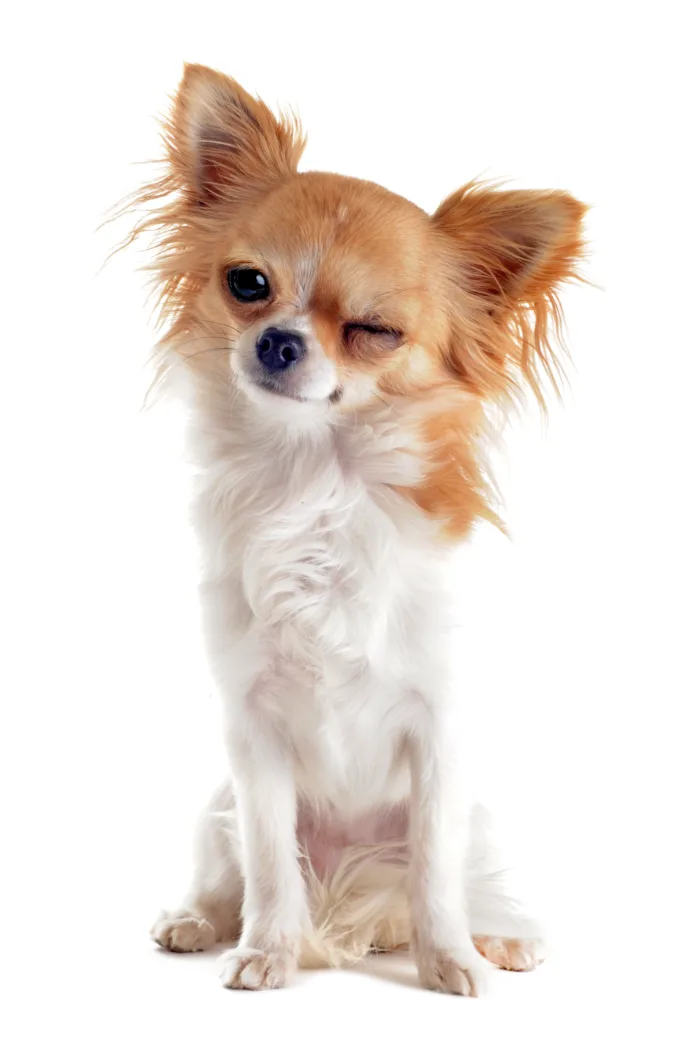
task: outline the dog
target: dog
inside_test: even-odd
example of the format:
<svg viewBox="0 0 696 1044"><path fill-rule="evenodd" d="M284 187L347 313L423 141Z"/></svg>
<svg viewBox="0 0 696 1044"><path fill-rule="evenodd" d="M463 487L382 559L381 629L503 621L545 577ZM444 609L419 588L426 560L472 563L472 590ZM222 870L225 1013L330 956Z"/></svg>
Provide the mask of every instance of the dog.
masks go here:
<svg viewBox="0 0 696 1044"><path fill-rule="evenodd" d="M201 603L207 654L222 704L229 775L200 821L194 882L179 909L162 913L151 931L157 943L173 951L203 951L225 940L235 945L222 956L222 983L229 988L284 987L298 966L340 965L375 951L410 946L423 987L472 997L482 993L490 966L529 970L544 957L542 930L512 893L491 834L488 814L475 800L456 709L469 698L456 673L466 636L456 624L467 580L460 581L459 551L480 519L499 524L487 465L490 425L529 391L539 400L561 380L559 287L578 276L585 207L566 192L508 190L475 181L451 194L432 215L376 184L330 173L297 172L304 140L296 117L276 114L232 79L204 66L188 65L163 128L164 172L131 199L142 215L131 235L151 237L164 336L158 347L159 375L184 374L191 451L198 469L193 519L204 558Z"/></svg>

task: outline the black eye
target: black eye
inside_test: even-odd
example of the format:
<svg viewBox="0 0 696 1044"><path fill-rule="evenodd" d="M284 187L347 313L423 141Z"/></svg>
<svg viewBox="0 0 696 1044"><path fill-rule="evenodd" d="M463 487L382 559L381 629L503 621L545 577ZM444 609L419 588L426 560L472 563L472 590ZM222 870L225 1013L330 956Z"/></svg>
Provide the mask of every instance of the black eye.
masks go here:
<svg viewBox="0 0 696 1044"><path fill-rule="evenodd" d="M226 276L228 285L231 292L238 300L245 302L251 302L268 298L270 291L268 280L263 273L256 269L248 267L229 268Z"/></svg>

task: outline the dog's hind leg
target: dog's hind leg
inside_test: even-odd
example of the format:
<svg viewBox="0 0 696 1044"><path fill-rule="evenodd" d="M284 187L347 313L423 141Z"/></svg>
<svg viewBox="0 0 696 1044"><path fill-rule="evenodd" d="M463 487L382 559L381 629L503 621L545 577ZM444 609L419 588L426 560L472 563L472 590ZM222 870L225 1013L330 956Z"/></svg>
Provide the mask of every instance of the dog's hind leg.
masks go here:
<svg viewBox="0 0 696 1044"><path fill-rule="evenodd" d="M531 970L544 960L545 952L543 930L539 921L526 909L514 887L510 870L503 860L492 836L489 814L482 806L476 806L472 813L471 836L471 854L467 870L467 900L471 932L478 951L493 964L506 970L523 971Z"/></svg>
<svg viewBox="0 0 696 1044"><path fill-rule="evenodd" d="M196 832L194 880L181 906L175 910L162 912L151 929L151 936L160 946L175 952L189 952L205 950L222 941L231 941L239 937L243 886L238 855L239 846L233 793L228 782L217 789L201 818Z"/></svg>

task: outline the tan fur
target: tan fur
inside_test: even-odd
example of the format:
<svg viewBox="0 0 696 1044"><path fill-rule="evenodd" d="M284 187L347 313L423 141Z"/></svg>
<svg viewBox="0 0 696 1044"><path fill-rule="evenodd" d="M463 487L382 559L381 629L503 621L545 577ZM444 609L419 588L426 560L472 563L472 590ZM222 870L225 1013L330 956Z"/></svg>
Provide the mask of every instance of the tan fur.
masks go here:
<svg viewBox="0 0 696 1044"><path fill-rule="evenodd" d="M439 519L443 525L442 533L447 539L460 540L477 519L484 519L502 529L502 524L491 504L491 493L484 470L483 461L477 452L485 426L485 420L480 403L466 397L460 401L459 408L440 412L424 421L421 426L420 435L428 451L429 468L426 480L415 487L400 491L431 517Z"/></svg>
<svg viewBox="0 0 696 1044"><path fill-rule="evenodd" d="M583 249L581 230L584 206L563 192L501 191L487 184L468 184L447 198L432 217L410 202L374 184L332 174L296 172L305 139L294 117L277 116L230 78L199 66L187 66L169 118L164 122L165 171L125 204L146 212L127 241L148 233L154 242L153 276L164 334L160 347L164 368L175 358L189 366L217 366L231 380L231 370L211 353L232 351L240 336L270 315L295 316L308 320L325 355L334 363L341 382L329 408L355 416L385 401L412 430L414 450L423 456L422 479L398 492L440 525L446 539L462 540L478 518L500 524L492 505L483 447L488 407L507 408L529 388L543 407L546 385L557 391L562 377L559 346L563 318L557 289L573 277ZM314 927L304 946L301 963L334 965L356 960L373 948L392 949L407 943L410 930L402 861L348 849L328 885L306 870ZM228 292L226 272L239 264L262 269L273 291L266 300L242 304ZM481 953L502 967L524 968L536 960L526 942L483 938L477 944ZM473 980L445 954L433 953L427 984L457 992L474 992ZM271 984L285 972L250 959L232 969L233 985ZM171 947L210 939L209 923L183 924Z"/></svg>
<svg viewBox="0 0 696 1044"><path fill-rule="evenodd" d="M413 204L374 184L330 174L296 172L305 140L295 117L277 116L228 77L199 66L187 66L170 117L164 122L165 172L125 204L147 211L128 241L145 232L154 236L154 272L161 319L168 328L162 342L165 362L173 350L191 359L199 356L203 335L222 349L268 309L306 307L312 314L324 352L338 363L345 386L366 372L377 376L375 395L388 399L441 399L441 414L416 423L429 466L421 486L401 492L441 525L449 539L462 539L477 518L499 522L491 505L479 437L485 403L507 406L528 386L543 406L545 383L557 391L562 373L558 351L562 322L557 287L573 277L582 251L581 224L585 206L563 192L500 191L486 184L469 184L446 199L431 218ZM224 289L224 271L239 262L257 264L273 272L274 295L269 301L240 306ZM353 331L345 324L368 322L395 332L378 336ZM304 302L296 273L304 271L311 296ZM460 394L453 407L452 388Z"/></svg>
<svg viewBox="0 0 696 1044"><path fill-rule="evenodd" d="M473 940L479 953L496 966L504 970L515 971L528 971L532 970L544 961L544 947L540 940L526 940L485 936L474 936Z"/></svg>

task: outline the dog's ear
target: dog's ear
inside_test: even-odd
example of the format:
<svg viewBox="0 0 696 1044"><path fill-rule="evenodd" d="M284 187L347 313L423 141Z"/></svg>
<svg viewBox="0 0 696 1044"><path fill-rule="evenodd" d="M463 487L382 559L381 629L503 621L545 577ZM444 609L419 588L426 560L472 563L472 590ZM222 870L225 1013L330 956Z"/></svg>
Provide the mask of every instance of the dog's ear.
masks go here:
<svg viewBox="0 0 696 1044"><path fill-rule="evenodd" d="M582 252L581 223L586 207L566 193L554 191L497 191L484 186L468 185L446 199L433 216L434 225L447 234L455 248L455 255L461 278L469 291L487 302L493 310L526 302L531 303L555 288L574 273L574 267Z"/></svg>
<svg viewBox="0 0 696 1044"><path fill-rule="evenodd" d="M453 293L461 292L460 308L471 320L467 334L455 339L449 350L449 365L459 376L478 375L485 392L515 381L520 370L540 399L539 367L556 383L557 365L550 334L557 333L562 313L556 294L562 282L577 276L576 266L583 253L582 220L587 207L566 193L555 191L500 191L485 185L469 184L443 201L432 219L443 243Z"/></svg>
<svg viewBox="0 0 696 1044"><path fill-rule="evenodd" d="M297 120L283 116L277 118L261 100L254 98L234 80L205 66L187 64L174 103L173 110L165 129L170 164L194 201L200 205L210 205L220 201L236 202L295 172L305 142Z"/></svg>

